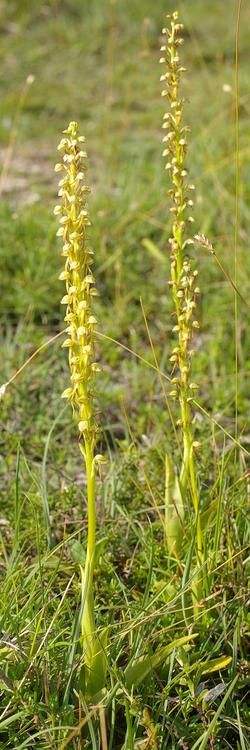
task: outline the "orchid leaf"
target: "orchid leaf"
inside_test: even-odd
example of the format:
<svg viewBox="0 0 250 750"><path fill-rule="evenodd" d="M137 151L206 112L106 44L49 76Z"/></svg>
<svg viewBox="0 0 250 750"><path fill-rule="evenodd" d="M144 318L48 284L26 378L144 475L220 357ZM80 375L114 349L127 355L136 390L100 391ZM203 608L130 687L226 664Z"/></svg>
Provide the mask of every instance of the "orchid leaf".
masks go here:
<svg viewBox="0 0 250 750"><path fill-rule="evenodd" d="M176 639L166 646L161 648L153 654L146 654L131 660L131 661L125 670L125 685L128 690L132 689L132 687L136 687L152 672L159 667L174 649L188 643L196 638L198 634L193 634Z"/></svg>

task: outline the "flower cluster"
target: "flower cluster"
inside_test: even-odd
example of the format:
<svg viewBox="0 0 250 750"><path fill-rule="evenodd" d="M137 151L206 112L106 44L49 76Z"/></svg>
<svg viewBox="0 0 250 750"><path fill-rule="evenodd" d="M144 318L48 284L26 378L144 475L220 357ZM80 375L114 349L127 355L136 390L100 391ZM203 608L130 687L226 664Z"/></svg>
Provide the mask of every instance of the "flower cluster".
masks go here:
<svg viewBox="0 0 250 750"><path fill-rule="evenodd" d="M171 280L169 284L172 289L177 321L172 330L178 335L178 345L173 349L170 358L174 371L172 381L173 389L169 394L174 398L179 398L181 405L192 398L192 392L197 388L196 384L189 382L191 359L193 352L189 345L192 338L193 330L199 327L198 321L194 319L197 297L200 291L196 284L197 270L192 270L191 263L186 253L188 246L193 244L193 239L185 236L188 224L193 223L193 217L190 213L193 207L193 202L189 193L194 190L194 185L189 183L187 170L185 164L188 128L183 125L183 108L184 100L180 95L180 83L182 74L186 70L180 65L179 48L183 41L180 35L183 25L178 22L178 11L169 16L169 28L163 28L162 32L166 39L166 43L161 46L162 56L159 61L166 69L161 78L165 85L161 95L168 98L169 106L169 111L164 114L163 121L163 128L166 132L163 138L164 147L163 157L167 159L165 167L169 174L172 185L168 192L172 202L170 210L173 215L172 235L169 240L171 251ZM183 425L183 414L179 424Z"/></svg>
<svg viewBox="0 0 250 750"><path fill-rule="evenodd" d="M55 165L55 171L63 173L59 183L59 196L62 200L62 204L55 207L54 213L59 216L60 227L57 232L57 236L63 237L63 246L62 255L65 259L65 266L59 278L66 283L66 293L60 302L66 306L65 320L67 324L67 337L62 346L68 348L72 385L63 392L62 397L70 400L74 411L77 411L80 436L93 447L95 446L98 429L95 419L94 405L95 385L95 376L100 368L94 360L94 332L97 321L92 311L92 304L93 298L97 293L91 268L93 261L93 252L89 246L87 232L90 225L89 216L86 201L86 196L90 191L85 179L87 154L83 149L84 137L78 135L78 123L70 122L58 147L62 155L62 162Z"/></svg>

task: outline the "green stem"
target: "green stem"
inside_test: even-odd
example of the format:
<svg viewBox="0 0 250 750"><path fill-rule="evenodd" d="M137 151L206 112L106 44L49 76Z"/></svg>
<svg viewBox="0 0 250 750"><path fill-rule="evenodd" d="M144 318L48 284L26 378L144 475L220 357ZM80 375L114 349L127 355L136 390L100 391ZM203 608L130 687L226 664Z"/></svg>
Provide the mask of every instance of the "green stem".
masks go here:
<svg viewBox="0 0 250 750"><path fill-rule="evenodd" d="M202 536L200 516L199 505L199 499L195 475L195 470L193 456L193 452L191 448L189 456L189 471L191 488L193 503L195 511L196 525L197 552L198 560L200 565L202 565L203 559L203 554L202 547L203 549L202 540Z"/></svg>
<svg viewBox="0 0 250 750"><path fill-rule="evenodd" d="M91 575L93 578L94 557L95 553L96 535L96 520L95 497L95 476L94 453L92 445L86 441L85 446L85 455L87 479L88 503L88 538L87 557L91 571Z"/></svg>
<svg viewBox="0 0 250 750"><path fill-rule="evenodd" d="M183 424L183 437L184 449L183 460L180 479L180 483L183 494L189 477L192 500L195 513L196 529L197 556L200 566L203 560L202 549L203 548L202 541L202 536L199 507L199 498L196 481L192 445L192 437L190 429L190 413L189 406L185 398L185 394L182 393L181 407Z"/></svg>
<svg viewBox="0 0 250 750"><path fill-rule="evenodd" d="M94 452L91 443L85 440L85 459L87 479L88 511L88 529L87 552L85 567L81 566L82 590L82 599L84 602L81 627L82 631L83 644L85 652L85 661L88 667L91 665L91 660L93 651L95 634L94 608L93 587L93 579L96 539L96 521L95 498L95 475Z"/></svg>
<svg viewBox="0 0 250 750"><path fill-rule="evenodd" d="M203 560L202 549L202 537L199 507L199 499L195 474L192 445L192 437L190 427L190 422L191 418L189 405L187 399L187 376L185 373L185 383L183 379L183 374L181 374L181 383L180 402L183 426L183 443L184 449L180 480L180 484L183 495L189 477L193 505L195 513L197 554L199 564L201 565ZM180 228L178 239L178 248L176 256L176 265L175 280L178 286L180 281L182 270L182 264L183 232ZM179 342L182 362L182 366L187 364L187 351L183 344L181 333L179 333ZM180 310L179 300L175 294L175 300L177 319L179 322ZM183 189L180 181L178 184L180 206L183 202ZM178 154L178 142L176 142L176 149Z"/></svg>

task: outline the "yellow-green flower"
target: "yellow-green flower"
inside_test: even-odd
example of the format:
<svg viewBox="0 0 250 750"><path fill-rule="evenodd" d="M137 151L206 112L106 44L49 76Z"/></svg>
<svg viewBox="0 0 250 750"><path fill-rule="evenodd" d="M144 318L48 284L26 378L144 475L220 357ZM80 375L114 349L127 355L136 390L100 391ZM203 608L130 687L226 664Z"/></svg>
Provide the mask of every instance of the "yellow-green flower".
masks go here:
<svg viewBox="0 0 250 750"><path fill-rule="evenodd" d="M59 216L60 227L57 233L63 239L63 247L62 254L65 259L64 268L59 277L66 285L66 292L61 301L66 308L67 337L62 346L69 349L69 362L71 373L71 387L65 390L61 397L69 399L75 412L78 416L79 435L92 444L92 448L95 444L98 430L95 418L94 404L95 388L95 377L100 368L95 361L94 333L97 322L92 309L93 299L97 294L94 277L92 272L93 252L90 247L88 239L88 229L90 223L86 197L90 190L86 183L87 153L83 149L84 137L78 135L78 126L77 122L71 122L66 130L58 148L62 155L62 162L56 164L55 170L63 173L59 183L59 196L63 203L55 207L54 213Z"/></svg>
<svg viewBox="0 0 250 750"><path fill-rule="evenodd" d="M193 329L198 328L198 322L193 320L197 297L200 291L196 285L197 270L193 270L191 263L186 254L189 246L193 244L193 239L188 236L187 227L194 222L192 214L193 201L190 197L190 192L195 188L188 180L188 171L185 164L187 145L188 128L183 123L183 110L184 100L180 93L180 84L182 75L185 70L180 64L179 49L183 42L180 33L184 26L178 22L178 11L168 16L170 26L163 28L163 33L166 38L166 43L161 46L162 56L159 61L166 69L161 78L165 85L161 95L168 98L169 108L163 117L163 128L166 132L163 137L164 148L163 157L167 159L165 167L168 173L172 185L168 192L172 202L171 213L173 217L172 235L169 239L171 254L171 285L176 311L177 323L172 330L178 334L178 347L175 347L170 358L174 370L179 370L179 378L174 379L175 389L170 394L174 398L179 397L183 414L181 418L187 420L188 416L183 408L183 403L189 396L189 377L192 355L189 345L192 338Z"/></svg>

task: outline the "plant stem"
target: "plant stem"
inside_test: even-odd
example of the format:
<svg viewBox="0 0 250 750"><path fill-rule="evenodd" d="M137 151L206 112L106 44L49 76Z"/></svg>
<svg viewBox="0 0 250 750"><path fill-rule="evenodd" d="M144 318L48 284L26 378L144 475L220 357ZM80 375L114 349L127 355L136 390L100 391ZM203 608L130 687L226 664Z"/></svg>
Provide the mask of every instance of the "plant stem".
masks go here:
<svg viewBox="0 0 250 750"><path fill-rule="evenodd" d="M93 586L93 579L95 552L96 536L96 520L95 497L95 473L94 454L93 447L90 442L85 440L85 461L87 480L88 510L88 528L87 553L85 567L81 566L82 594L83 607L82 620L82 632L83 642L87 652L85 656L87 664L91 659L95 635L94 609Z"/></svg>
<svg viewBox="0 0 250 750"><path fill-rule="evenodd" d="M175 304L177 321L179 322L179 356L180 378L179 400L181 412L183 439L183 458L180 477L180 485L183 496L185 495L187 483L189 477L191 495L195 513L196 527L197 556L200 565L202 562L202 538L199 508L199 497L195 473L192 444L191 415L188 399L189 395L188 391L189 381L190 366L189 362L188 349L189 338L187 334L187 328L180 323L182 311L181 306L181 299L177 295L177 290L180 289L183 272L183 245L184 241L182 224L183 202L184 204L183 185L177 174L176 180L176 184L178 191L178 206L176 222L174 229L174 235L176 243L176 251L175 262L172 263L172 271L173 293ZM177 164L179 158L181 164L181 158L179 152L179 146L180 132L177 128L176 141Z"/></svg>
<svg viewBox="0 0 250 750"><path fill-rule="evenodd" d="M88 500L88 527L87 558L89 563L92 576L93 576L94 559L96 536L96 520L95 497L95 475L94 452L93 447L87 440L85 443L85 456L87 480Z"/></svg>

